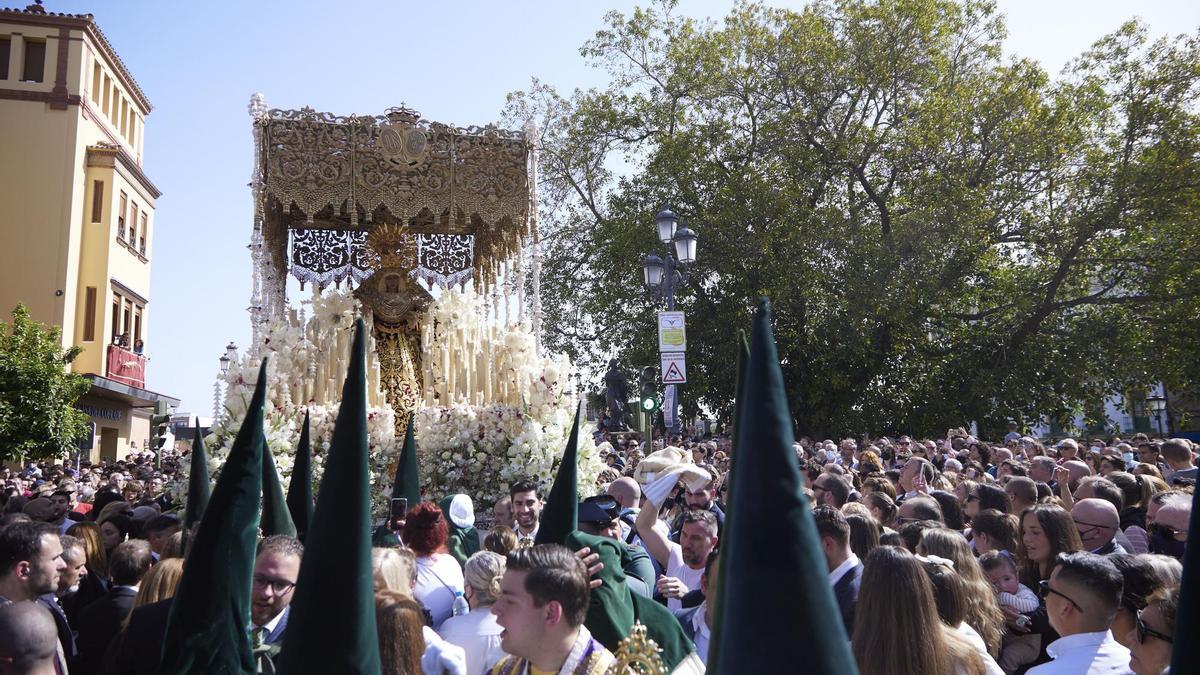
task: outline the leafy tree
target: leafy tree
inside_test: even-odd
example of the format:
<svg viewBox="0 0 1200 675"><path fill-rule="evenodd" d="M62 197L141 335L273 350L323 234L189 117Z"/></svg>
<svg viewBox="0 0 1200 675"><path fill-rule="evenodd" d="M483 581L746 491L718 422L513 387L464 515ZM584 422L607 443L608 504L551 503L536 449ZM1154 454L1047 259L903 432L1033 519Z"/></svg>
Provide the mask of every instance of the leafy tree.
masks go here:
<svg viewBox="0 0 1200 675"><path fill-rule="evenodd" d="M30 319L28 310L23 304L14 308L12 326L0 322L0 461L35 459L55 455L73 448L77 440L86 433L87 415L73 407L78 398L88 391L90 385L87 379L68 370L70 364L82 350L76 346L64 351L61 346L61 328L45 327Z"/></svg>
<svg viewBox="0 0 1200 675"><path fill-rule="evenodd" d="M720 25L675 16L673 1L609 17L581 54L612 74L608 88L562 94L540 81L508 98L506 123L539 122L542 138L544 340L552 347L597 365L613 352L631 365L656 363L652 302L640 284L640 258L654 247L653 214L668 203L701 235L699 260L678 303L689 315L689 383L681 389L686 410L702 404L727 418L733 398L736 329L747 325L756 296L769 295L791 403L800 431L827 435L872 432L932 433L973 419L991 431L1010 418L1030 422L1043 415L1067 419L1116 391L1137 391L1158 380L1177 390L1194 390L1200 366L1200 267L1200 117L1200 33L1151 41L1144 26L1132 21L1100 40L1054 79L1032 60L1002 57L1004 22L989 0L843 0L813 3L799 12L740 3Z"/></svg>

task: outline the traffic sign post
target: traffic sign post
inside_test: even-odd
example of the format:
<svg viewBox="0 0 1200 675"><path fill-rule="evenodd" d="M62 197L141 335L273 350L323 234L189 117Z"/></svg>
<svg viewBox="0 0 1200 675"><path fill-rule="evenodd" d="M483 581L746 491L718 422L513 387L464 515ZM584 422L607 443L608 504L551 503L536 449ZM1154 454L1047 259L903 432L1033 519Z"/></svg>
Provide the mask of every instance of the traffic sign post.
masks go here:
<svg viewBox="0 0 1200 675"><path fill-rule="evenodd" d="M686 351L686 333L684 311L664 311L658 313L658 332L660 353L675 352L681 353Z"/></svg>
<svg viewBox="0 0 1200 675"><path fill-rule="evenodd" d="M677 398L677 388L674 384L665 386L664 406L663 410L664 418L664 426L669 430L676 431L678 421Z"/></svg>
<svg viewBox="0 0 1200 675"><path fill-rule="evenodd" d="M686 371L685 356L687 343L685 315L683 311L658 311L657 321L660 356L660 366L661 380L665 388L663 406L664 424L671 433L680 434L677 385L686 383Z"/></svg>
<svg viewBox="0 0 1200 675"><path fill-rule="evenodd" d="M685 353L660 353L661 377L663 384L667 385L682 384L687 383L686 374Z"/></svg>

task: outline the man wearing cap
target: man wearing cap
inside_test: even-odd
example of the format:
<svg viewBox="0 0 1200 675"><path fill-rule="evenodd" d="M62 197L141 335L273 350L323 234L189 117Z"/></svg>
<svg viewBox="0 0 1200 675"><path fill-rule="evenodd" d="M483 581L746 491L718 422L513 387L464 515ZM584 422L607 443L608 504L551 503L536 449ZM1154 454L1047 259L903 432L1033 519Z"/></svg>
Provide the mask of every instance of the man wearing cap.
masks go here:
<svg viewBox="0 0 1200 675"><path fill-rule="evenodd" d="M462 565L464 565L469 557L480 550L481 546L478 531L474 528L475 518L472 499L464 494L455 494L444 498L439 505L448 523L449 534L447 541L448 552Z"/></svg>
<svg viewBox="0 0 1200 675"><path fill-rule="evenodd" d="M607 495L600 495L587 499L578 505L578 522L579 530L590 535L607 537L622 542L619 516L621 508L618 502ZM639 546L624 544L628 550L628 561L623 564L622 571L626 578L626 583L631 591L648 598L652 597L652 589L655 577L655 571L649 555Z"/></svg>
<svg viewBox="0 0 1200 675"><path fill-rule="evenodd" d="M54 507L49 499L45 497L39 496L29 500L22 508L22 512L32 520L36 522L46 523L50 523L54 516Z"/></svg>

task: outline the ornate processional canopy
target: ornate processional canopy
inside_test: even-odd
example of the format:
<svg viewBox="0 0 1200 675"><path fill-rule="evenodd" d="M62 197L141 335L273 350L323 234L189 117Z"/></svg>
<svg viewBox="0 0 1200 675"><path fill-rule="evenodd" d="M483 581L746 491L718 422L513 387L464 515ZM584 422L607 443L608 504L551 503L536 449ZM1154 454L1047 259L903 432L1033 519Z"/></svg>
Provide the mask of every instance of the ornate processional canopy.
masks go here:
<svg viewBox="0 0 1200 675"><path fill-rule="evenodd" d="M471 278L493 283L502 264L516 258L537 229L531 217L531 145L537 143L524 132L504 130L494 126L461 128L422 119L417 111L394 107L381 116L336 116L306 108L299 110L258 110L255 116L257 203L265 252L277 269L287 267L298 280L324 285L350 279L359 284L377 269L367 247L367 234L378 224L398 224L408 228L403 246L415 252L410 274L432 284L459 285Z"/></svg>

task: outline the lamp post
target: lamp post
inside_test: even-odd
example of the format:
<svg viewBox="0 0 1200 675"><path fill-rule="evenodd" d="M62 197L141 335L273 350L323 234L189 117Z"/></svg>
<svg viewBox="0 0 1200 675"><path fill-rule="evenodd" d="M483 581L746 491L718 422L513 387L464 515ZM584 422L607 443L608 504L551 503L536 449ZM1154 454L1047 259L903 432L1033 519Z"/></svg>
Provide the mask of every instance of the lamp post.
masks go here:
<svg viewBox="0 0 1200 675"><path fill-rule="evenodd" d="M1157 422L1159 438L1163 436L1162 412L1165 410L1167 402L1164 396L1158 394L1145 398L1145 403L1148 410L1154 413Z"/></svg>
<svg viewBox="0 0 1200 675"><path fill-rule="evenodd" d="M219 365L221 374L221 378L214 382L213 417L213 424L215 425L220 416L221 405L223 400L223 394L221 383L225 378L229 370L231 362L236 359L237 353L237 346L231 341L227 346L224 353L219 358Z"/></svg>
<svg viewBox="0 0 1200 675"><path fill-rule="evenodd" d="M661 250L645 256L643 263L644 284L658 300L665 300L668 311L675 311L675 291L687 278L687 268L695 262L698 237L696 233L685 225L680 228L678 216L668 208L664 208L654 217L657 236L662 245ZM672 434L679 435L680 426L676 385L667 385L669 392L666 398L672 402Z"/></svg>

